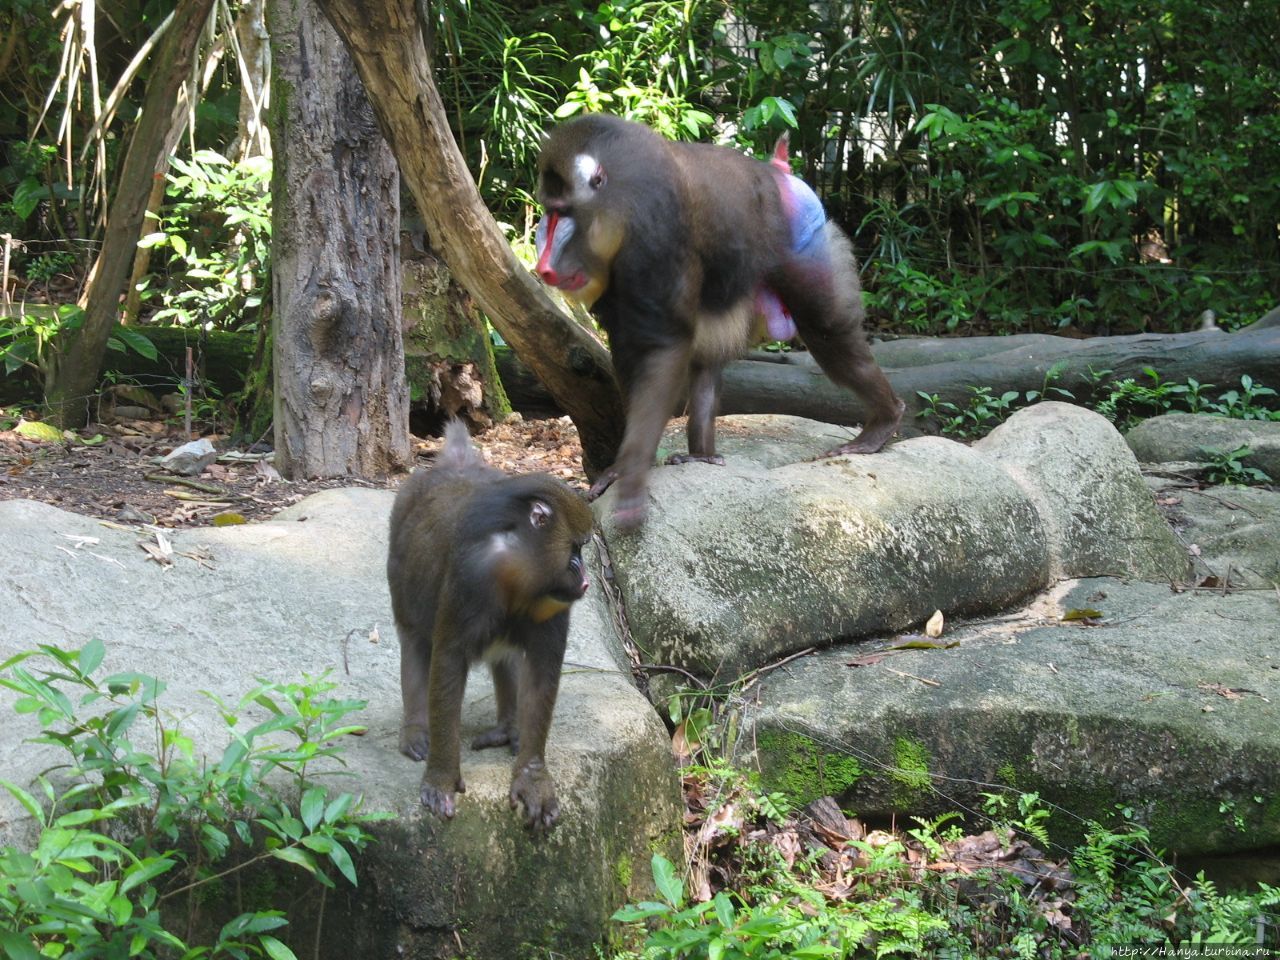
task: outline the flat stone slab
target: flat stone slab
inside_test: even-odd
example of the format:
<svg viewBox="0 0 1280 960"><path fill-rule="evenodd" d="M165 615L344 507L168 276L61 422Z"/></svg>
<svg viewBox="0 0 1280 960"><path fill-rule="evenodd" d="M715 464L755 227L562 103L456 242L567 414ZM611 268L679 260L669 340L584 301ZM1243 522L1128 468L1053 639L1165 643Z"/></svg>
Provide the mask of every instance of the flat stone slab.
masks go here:
<svg viewBox="0 0 1280 960"><path fill-rule="evenodd" d="M1153 475L1147 481L1173 528L1186 544L1193 557L1194 582L1260 589L1280 589L1280 491L1244 486L1223 486L1201 487L1172 477Z"/></svg>
<svg viewBox="0 0 1280 960"><path fill-rule="evenodd" d="M1168 586L1106 579L1067 582L1016 615L948 630L939 641L955 648L897 651L868 666L849 663L890 642L843 645L785 664L762 678L758 707L749 708L747 742L756 742L765 783L802 801L830 793L863 816L981 809L984 792L1036 792L1055 808L1048 828L1062 841L1081 835L1087 818L1112 823L1119 803L1150 828L1154 845L1185 855L1256 848L1280 843L1280 602L1271 591L1174 593ZM1095 626L1060 621L1066 611L1090 609L1101 615Z"/></svg>
<svg viewBox="0 0 1280 960"><path fill-rule="evenodd" d="M157 538L27 501L0 501L0 624L0 660L43 643L75 648L96 637L107 645L101 675L128 669L155 675L169 684L162 701L210 756L219 756L227 737L202 689L235 703L262 678L287 682L328 671L336 697L365 699L369 706L354 718L369 731L342 744L353 779L340 787L364 793L366 808L395 814L370 828L378 840L358 859L359 890L337 890L325 910L325 932L343 956L430 957L462 947L470 957L507 958L514 942L587 955L616 906L645 893L652 850L679 840L679 786L666 733L649 703L635 689L598 585L574 609L568 654L546 755L562 803L560 823L547 839L532 840L507 802L512 760L503 750L470 751L464 743L492 723L493 698L487 670L472 671L464 710L462 770L467 784L456 819L444 824L423 811L416 798L422 767L399 754L399 655L384 572L392 492L348 488L318 493L262 524L169 531L174 563L164 568L138 546ZM0 733L0 765L6 778L25 784L51 756L23 741L36 732L33 717L10 717ZM0 822L8 840L22 835L20 807L0 790ZM296 921L285 931L299 952L312 935ZM0 690L0 710L8 711L14 695ZM592 554L593 583L601 579Z"/></svg>

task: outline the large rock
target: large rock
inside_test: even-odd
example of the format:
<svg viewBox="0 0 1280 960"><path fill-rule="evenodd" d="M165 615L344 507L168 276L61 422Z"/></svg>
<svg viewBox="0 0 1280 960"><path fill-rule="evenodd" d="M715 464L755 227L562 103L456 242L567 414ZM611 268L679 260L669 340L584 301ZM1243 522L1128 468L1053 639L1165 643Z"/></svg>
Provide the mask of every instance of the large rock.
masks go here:
<svg viewBox="0 0 1280 960"><path fill-rule="evenodd" d="M1264 470L1275 482L1280 483L1280 422L1246 421L1205 414L1167 414L1141 422L1127 433L1126 440L1139 460L1145 463L1205 461L1204 449L1230 452L1244 445L1251 450L1240 462Z"/></svg>
<svg viewBox="0 0 1280 960"><path fill-rule="evenodd" d="M598 589L575 607L566 667L548 746L548 762L561 798L561 823L547 839L532 840L507 802L512 759L502 751L462 752L467 789L455 820L443 824L424 812L416 799L422 768L397 753L400 712L398 654L384 574L389 491L333 490L308 498L267 524L171 532L174 565L162 568L138 547L139 535L30 501L0 501L0 623L0 659L43 642L72 648L98 636L108 647L103 671L138 670L168 681L165 703L210 755L220 755L226 734L201 689L235 702L259 677L287 681L328 671L340 697L365 698L368 734L344 743L349 770L368 807L395 815L371 826L377 840L358 861L361 887L331 897L324 911L323 957L433 957L463 948L470 957L507 958L514 943L587 956L613 908L643 892L651 850L679 842L679 788L665 732L646 700L634 688ZM30 717L7 719L0 737L0 768L7 779L26 782L48 759L22 741L34 733ZM467 739L491 722L493 699L487 672L472 672L462 727ZM313 933L299 920L286 929L295 949L310 952ZM22 811L0 790L0 823L12 824ZM0 699L6 712L13 698L6 691Z"/></svg>
<svg viewBox="0 0 1280 960"><path fill-rule="evenodd" d="M897 651L868 666L853 666L869 650L846 645L793 661L765 675L749 712L747 741L756 744L766 787L785 791L800 803L830 793L864 817L982 809L984 794L1037 792L1053 811L1048 826L1057 840L1077 841L1088 819L1113 824L1119 804L1150 827L1154 844L1184 855L1258 848L1280 843L1280 619L1271 593L1174 592L1163 585L1090 579L1038 601L1017 617L963 626L943 637L953 648ZM1059 622L1063 612L1089 608L1101 615L1099 625Z"/></svg>
<svg viewBox="0 0 1280 960"><path fill-rule="evenodd" d="M842 428L789 417L722 417L719 434L725 467L696 463L657 469L651 474L649 523L637 534L618 531L608 515L612 496L603 497L598 511L634 639L647 660L726 679L803 648L909 627L940 609L949 616L1002 609L1048 584L1053 576L1111 574L1169 581L1183 576L1187 557L1159 516L1123 438L1101 417L1067 404L1044 404L1016 413L992 440L973 447L929 436L897 442L874 456L811 460L851 434ZM669 434L661 453L681 449L684 440Z"/></svg>
<svg viewBox="0 0 1280 960"><path fill-rule="evenodd" d="M1188 573L1187 555L1155 508L1135 458L1122 437L1105 417L1081 407L1058 402L1045 402L1021 410L973 447L1013 476L1037 508L1050 542L1051 573L1054 578L1111 575L1180 583Z"/></svg>
<svg viewBox="0 0 1280 960"><path fill-rule="evenodd" d="M634 640L647 660L730 679L762 663L808 646L828 644L839 638L903 628L939 610L974 612L1007 606L1047 582L1047 552L1039 518L1028 498L1008 476L963 445L938 438L918 438L897 443L875 456L770 465L740 455L726 442L726 466L697 463L658 469L651 474L650 498L656 506L642 532L620 535L610 519L611 496L601 499L599 512ZM765 441L766 456L794 442L797 429L808 431L807 457L833 445L830 426L792 421L787 442Z"/></svg>

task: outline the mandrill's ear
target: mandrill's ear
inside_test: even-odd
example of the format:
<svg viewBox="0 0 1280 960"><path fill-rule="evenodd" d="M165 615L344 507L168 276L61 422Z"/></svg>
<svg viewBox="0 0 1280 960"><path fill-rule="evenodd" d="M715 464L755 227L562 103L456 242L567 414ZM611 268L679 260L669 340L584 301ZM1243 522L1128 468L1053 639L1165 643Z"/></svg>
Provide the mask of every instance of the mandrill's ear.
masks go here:
<svg viewBox="0 0 1280 960"><path fill-rule="evenodd" d="M529 521L532 527L536 529L541 529L551 522L553 515L552 507L544 501L536 499L531 501L529 516Z"/></svg>

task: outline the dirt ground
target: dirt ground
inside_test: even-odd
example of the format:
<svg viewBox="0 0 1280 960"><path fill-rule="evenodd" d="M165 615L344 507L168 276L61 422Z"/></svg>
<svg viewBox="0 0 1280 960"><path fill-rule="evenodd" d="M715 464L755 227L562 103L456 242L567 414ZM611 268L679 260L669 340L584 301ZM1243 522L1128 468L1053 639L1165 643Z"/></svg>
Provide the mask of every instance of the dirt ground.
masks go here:
<svg viewBox="0 0 1280 960"><path fill-rule="evenodd" d="M396 487L403 476L374 482L350 478L294 481L283 480L265 456L238 449L215 432L193 433L193 437L206 436L220 453L220 459L195 478L179 478L162 470L157 460L188 440L180 423L143 420L126 420L110 424L95 424L60 442L36 441L20 434L16 429L0 430L0 500L23 498L42 501L75 513L122 523L150 523L169 528L208 524L221 514L237 515L249 522L264 520L312 493L335 486ZM544 471L560 477L577 488L586 490L577 431L567 418L525 421L516 416L474 438L490 463L509 472ZM440 439L412 439L417 465L427 464L440 445ZM240 522L235 515L216 522Z"/></svg>

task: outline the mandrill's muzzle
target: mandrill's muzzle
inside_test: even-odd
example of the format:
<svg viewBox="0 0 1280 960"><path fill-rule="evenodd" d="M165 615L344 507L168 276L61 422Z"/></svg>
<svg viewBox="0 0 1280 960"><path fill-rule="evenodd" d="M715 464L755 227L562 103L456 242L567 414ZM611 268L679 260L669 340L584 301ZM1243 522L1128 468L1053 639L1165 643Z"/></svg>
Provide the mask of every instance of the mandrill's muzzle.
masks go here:
<svg viewBox="0 0 1280 960"><path fill-rule="evenodd" d="M562 254L575 229L575 220L552 210L539 222L535 234L535 243L538 259L535 270L541 280L548 285L569 292L576 291L586 285L587 277L581 270L562 275L556 265L563 262Z"/></svg>

